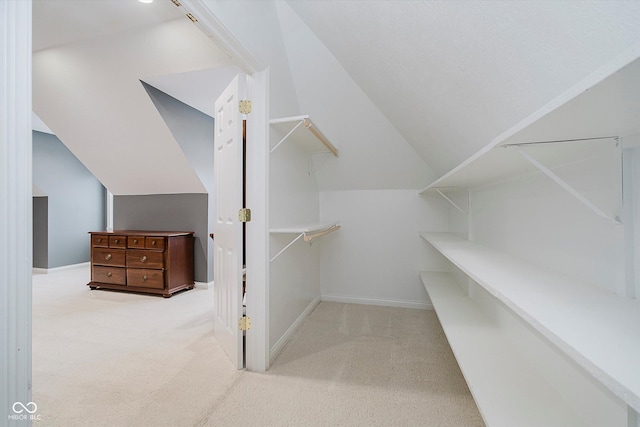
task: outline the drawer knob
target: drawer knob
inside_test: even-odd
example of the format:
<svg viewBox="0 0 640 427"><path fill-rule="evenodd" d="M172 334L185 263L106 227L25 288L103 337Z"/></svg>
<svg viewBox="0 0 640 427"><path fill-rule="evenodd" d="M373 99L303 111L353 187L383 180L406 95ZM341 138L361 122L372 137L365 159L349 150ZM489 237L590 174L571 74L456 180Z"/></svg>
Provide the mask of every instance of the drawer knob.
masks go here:
<svg viewBox="0 0 640 427"><path fill-rule="evenodd" d="M138 244L138 239L134 239L133 243L136 244Z"/></svg>
<svg viewBox="0 0 640 427"><path fill-rule="evenodd" d="M102 238L98 238L97 241L99 243L103 242L102 241Z"/></svg>
<svg viewBox="0 0 640 427"><path fill-rule="evenodd" d="M147 281L148 279L146 275L143 275L141 279L143 282Z"/></svg>
<svg viewBox="0 0 640 427"><path fill-rule="evenodd" d="M154 246L157 244L156 240L152 240L151 245Z"/></svg>
<svg viewBox="0 0 640 427"><path fill-rule="evenodd" d="M142 256L140 259L140 262L144 262L142 263L146 262L147 258L146 256Z"/></svg>
<svg viewBox="0 0 640 427"><path fill-rule="evenodd" d="M106 275L106 277L111 277L112 275L112 273L111 272L107 272Z"/></svg>
<svg viewBox="0 0 640 427"><path fill-rule="evenodd" d="M119 239L115 239L115 243L118 244L119 243Z"/></svg>
<svg viewBox="0 0 640 427"><path fill-rule="evenodd" d="M108 261L109 260L112 258L112 254L106 254L104 258Z"/></svg>

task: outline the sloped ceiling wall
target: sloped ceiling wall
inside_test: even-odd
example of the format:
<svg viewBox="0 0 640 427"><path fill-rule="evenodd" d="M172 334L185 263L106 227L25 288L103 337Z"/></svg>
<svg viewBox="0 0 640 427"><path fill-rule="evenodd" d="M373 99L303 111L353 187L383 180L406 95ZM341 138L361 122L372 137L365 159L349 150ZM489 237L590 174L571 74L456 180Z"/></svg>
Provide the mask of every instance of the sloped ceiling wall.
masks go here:
<svg viewBox="0 0 640 427"><path fill-rule="evenodd" d="M308 113L314 123L340 151L340 159L325 159L315 173L319 190L418 189L435 176L431 169L353 80L336 59L291 9L285 3L259 0L236 2L209 0L201 1L248 50L270 67L270 118L274 119Z"/></svg>
<svg viewBox="0 0 640 427"><path fill-rule="evenodd" d="M181 13L177 13L178 18L105 35L99 35L37 51L33 56L33 110L44 122L103 184L108 189L116 195L139 194L206 193L204 188L139 80L151 77L229 65L232 60Z"/></svg>
<svg viewBox="0 0 640 427"><path fill-rule="evenodd" d="M624 1L531 1L515 2L493 1L361 1L335 0L331 1L286 1L378 108L428 164L441 176L486 145L494 138L620 54L640 45L640 2ZM329 85L329 81L317 81L318 85Z"/></svg>
<svg viewBox="0 0 640 427"><path fill-rule="evenodd" d="M408 143L398 130L353 80L332 54L286 3L278 2L278 13L284 42L301 112L308 115L340 151L340 158L334 161L326 161L315 172L320 190L412 189L420 187L421 183L434 177L433 172Z"/></svg>

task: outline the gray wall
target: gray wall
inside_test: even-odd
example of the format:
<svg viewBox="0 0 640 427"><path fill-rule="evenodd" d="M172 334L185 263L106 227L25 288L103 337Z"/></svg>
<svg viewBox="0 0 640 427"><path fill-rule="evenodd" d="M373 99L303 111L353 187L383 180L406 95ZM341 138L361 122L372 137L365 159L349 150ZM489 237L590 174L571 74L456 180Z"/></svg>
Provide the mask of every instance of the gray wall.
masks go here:
<svg viewBox="0 0 640 427"><path fill-rule="evenodd" d="M48 197L44 196L33 197L33 267L46 269L48 265Z"/></svg>
<svg viewBox="0 0 640 427"><path fill-rule="evenodd" d="M191 231L195 232L194 263L194 272L195 280L201 282L207 282L207 244L208 236L207 229L208 209L208 194L164 194L162 195L136 195L114 196L113 208L114 230L143 230L166 231Z"/></svg>
<svg viewBox="0 0 640 427"><path fill-rule="evenodd" d="M214 132L214 119L146 83L141 82L196 173L207 190L209 195L206 210L211 213L213 208L214 180L213 160L214 152L213 136ZM201 241L206 263L206 276L196 280L207 282L213 281L213 240L205 237L213 232L213 215L207 215L205 224L198 224L198 229L206 230L206 233L195 235ZM199 217L199 213L193 213Z"/></svg>
<svg viewBox="0 0 640 427"><path fill-rule="evenodd" d="M103 186L91 173L63 144L55 135L33 131L33 183L47 195L47 239L34 239L34 245L39 245L34 250L34 254L47 249L46 265L36 265L40 268L52 268L86 262L90 261L89 237L88 232L94 230L103 230L105 226L105 195ZM43 212L38 212L38 221L42 221ZM39 254L39 264L46 258ZM41 201L35 201L37 207L41 208ZM43 225L39 224L39 229L43 230Z"/></svg>

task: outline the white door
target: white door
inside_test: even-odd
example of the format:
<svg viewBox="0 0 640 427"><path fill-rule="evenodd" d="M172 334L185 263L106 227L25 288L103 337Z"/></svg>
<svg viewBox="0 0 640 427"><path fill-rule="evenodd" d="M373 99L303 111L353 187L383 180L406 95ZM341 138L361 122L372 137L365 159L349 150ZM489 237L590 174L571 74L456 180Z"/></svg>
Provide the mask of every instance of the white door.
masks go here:
<svg viewBox="0 0 640 427"><path fill-rule="evenodd" d="M238 74L215 102L214 169L215 176L214 209L215 216L214 229L214 272L215 336L224 350L238 369L243 368L243 335L237 323L242 316L242 291L243 223L239 221L238 214L242 207L243 185L243 153L242 116L239 111L239 94L243 94L246 78L243 74Z"/></svg>

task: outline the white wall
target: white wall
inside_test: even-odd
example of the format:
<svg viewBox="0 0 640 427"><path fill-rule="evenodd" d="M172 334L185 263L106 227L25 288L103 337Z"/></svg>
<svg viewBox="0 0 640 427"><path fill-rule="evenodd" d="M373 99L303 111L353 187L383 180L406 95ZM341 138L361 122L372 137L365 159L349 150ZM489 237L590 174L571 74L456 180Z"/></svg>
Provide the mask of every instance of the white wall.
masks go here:
<svg viewBox="0 0 640 427"><path fill-rule="evenodd" d="M317 246L311 246L300 239L270 263L269 305L270 313L269 346L275 354L287 338L290 328L307 308L318 302L320 294L318 252ZM287 140L270 155L270 169L269 216L271 229L292 227L317 223L319 219L319 198L315 176L308 173L308 154L301 149L291 140ZM295 238L298 234L270 234L269 257L273 258ZM283 135L278 134L272 130L271 135L271 146L275 145Z"/></svg>
<svg viewBox="0 0 640 427"><path fill-rule="evenodd" d="M320 193L321 220L340 220L342 229L321 240L321 283L323 300L398 306L416 308L428 308L432 306L419 279L418 272L428 270L446 270L446 265L437 252L418 235L422 231L447 231L446 205L437 198L419 196L415 190L366 190L362 191L326 191Z"/></svg>

